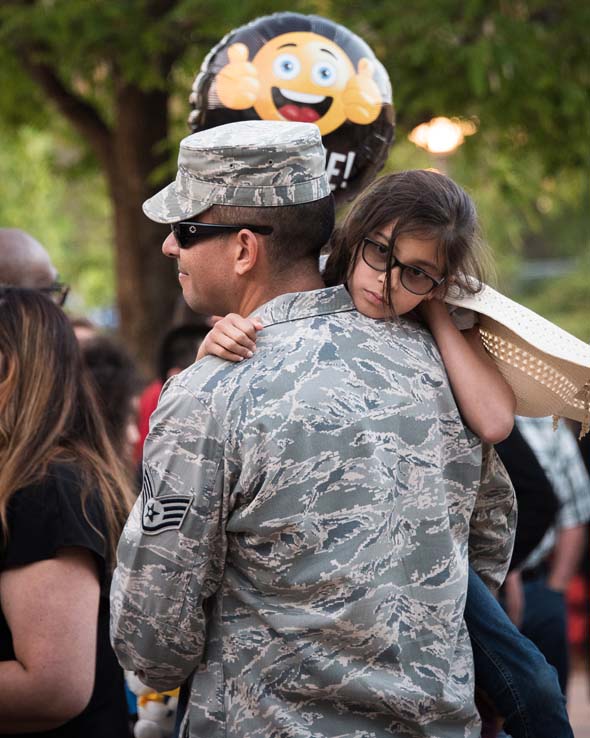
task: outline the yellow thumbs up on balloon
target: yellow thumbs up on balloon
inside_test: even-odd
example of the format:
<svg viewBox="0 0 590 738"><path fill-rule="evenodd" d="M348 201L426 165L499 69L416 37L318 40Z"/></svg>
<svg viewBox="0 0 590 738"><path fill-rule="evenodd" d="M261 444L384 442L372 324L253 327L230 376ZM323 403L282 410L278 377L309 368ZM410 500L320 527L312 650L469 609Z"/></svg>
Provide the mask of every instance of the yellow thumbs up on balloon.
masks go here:
<svg viewBox="0 0 590 738"><path fill-rule="evenodd" d="M216 85L217 93L222 104L229 109L242 110L252 107L260 88L258 73L254 65L248 61L249 52L247 46L242 43L234 43L228 49L228 64L221 69L216 78Z"/></svg>
<svg viewBox="0 0 590 738"><path fill-rule="evenodd" d="M358 65L358 73L350 78L343 93L343 104L347 119L356 124L367 125L375 121L380 113L382 105L382 100L380 91L373 79L374 67L373 63L367 58L361 58Z"/></svg>

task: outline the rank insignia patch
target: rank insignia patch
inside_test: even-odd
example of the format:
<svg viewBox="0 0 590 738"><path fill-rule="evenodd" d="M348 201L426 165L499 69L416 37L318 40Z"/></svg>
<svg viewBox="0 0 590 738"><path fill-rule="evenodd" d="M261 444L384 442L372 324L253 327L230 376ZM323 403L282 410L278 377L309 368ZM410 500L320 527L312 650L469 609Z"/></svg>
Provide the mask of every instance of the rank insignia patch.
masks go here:
<svg viewBox="0 0 590 738"><path fill-rule="evenodd" d="M183 521L192 499L191 495L173 495L158 497L154 496L152 476L149 469L145 467L143 476L142 495L142 531L149 535L155 535L168 530L179 529Z"/></svg>

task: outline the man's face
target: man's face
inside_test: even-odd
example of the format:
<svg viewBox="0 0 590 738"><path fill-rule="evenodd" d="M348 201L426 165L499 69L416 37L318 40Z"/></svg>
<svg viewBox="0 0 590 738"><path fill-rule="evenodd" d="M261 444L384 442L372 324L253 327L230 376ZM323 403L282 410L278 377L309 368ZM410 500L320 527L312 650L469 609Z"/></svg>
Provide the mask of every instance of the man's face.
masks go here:
<svg viewBox="0 0 590 738"><path fill-rule="evenodd" d="M172 231L162 245L163 254L177 261L178 277L185 301L193 311L206 314L225 314L231 311L231 280L232 274L230 269L229 250L236 234L220 234L199 239L195 244L186 248L180 248ZM205 223L213 223L208 212L186 219Z"/></svg>

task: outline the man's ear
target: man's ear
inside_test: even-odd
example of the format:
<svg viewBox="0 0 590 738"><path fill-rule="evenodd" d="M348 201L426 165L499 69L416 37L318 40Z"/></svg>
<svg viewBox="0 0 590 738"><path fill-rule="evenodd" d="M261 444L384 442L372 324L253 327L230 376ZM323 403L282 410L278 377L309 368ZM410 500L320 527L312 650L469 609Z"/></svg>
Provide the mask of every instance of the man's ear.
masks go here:
<svg viewBox="0 0 590 738"><path fill-rule="evenodd" d="M234 268L236 274L242 276L251 271L257 263L260 257L260 246L256 234L245 228L238 232L236 242L236 246Z"/></svg>

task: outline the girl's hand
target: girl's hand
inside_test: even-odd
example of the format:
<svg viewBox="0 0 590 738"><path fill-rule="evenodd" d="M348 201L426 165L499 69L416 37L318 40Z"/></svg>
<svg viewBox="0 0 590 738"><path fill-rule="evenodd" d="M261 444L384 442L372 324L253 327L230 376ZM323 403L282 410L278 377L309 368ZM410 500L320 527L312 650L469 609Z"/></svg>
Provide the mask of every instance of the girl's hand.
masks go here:
<svg viewBox="0 0 590 738"><path fill-rule="evenodd" d="M257 317L251 318L243 318L239 315L230 313L216 322L203 341L197 353L197 361L207 355L213 355L229 361L238 362L251 357L255 349L257 332L263 328L263 324Z"/></svg>
<svg viewBox="0 0 590 738"><path fill-rule="evenodd" d="M422 319L430 329L432 332L433 328L433 324L441 320L445 321L449 319L449 313L446 304L435 296L429 300L425 300L417 307L417 312Z"/></svg>

